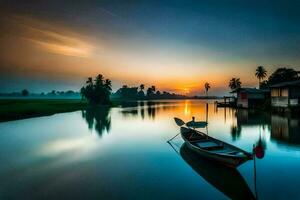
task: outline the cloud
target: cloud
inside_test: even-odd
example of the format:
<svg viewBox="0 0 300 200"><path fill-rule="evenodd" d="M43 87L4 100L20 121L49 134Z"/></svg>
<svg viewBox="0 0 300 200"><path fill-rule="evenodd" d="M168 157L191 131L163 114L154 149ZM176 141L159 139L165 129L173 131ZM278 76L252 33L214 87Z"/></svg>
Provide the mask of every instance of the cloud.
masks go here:
<svg viewBox="0 0 300 200"><path fill-rule="evenodd" d="M80 35L71 31L64 27L60 25L54 24L44 21L39 20L23 16L15 15L10 17L9 21L13 28L10 32L28 42L34 47L46 52L65 56L80 57L91 57L93 54L94 47L86 40Z"/></svg>
<svg viewBox="0 0 300 200"><path fill-rule="evenodd" d="M83 46L73 45L67 44L67 45L51 42L47 42L39 40L29 39L27 40L31 41L34 44L39 48L41 48L41 49L51 53L58 54L66 56L83 57L89 57L91 54L91 49L87 46Z"/></svg>
<svg viewBox="0 0 300 200"><path fill-rule="evenodd" d="M66 36L61 33L57 33L50 30L41 30L37 28L31 28L32 32L31 36L28 36L28 40L32 42L35 45L43 50L47 51L51 53L58 54L66 56L83 57L88 57L92 56L93 46L86 42L78 38L70 36Z"/></svg>

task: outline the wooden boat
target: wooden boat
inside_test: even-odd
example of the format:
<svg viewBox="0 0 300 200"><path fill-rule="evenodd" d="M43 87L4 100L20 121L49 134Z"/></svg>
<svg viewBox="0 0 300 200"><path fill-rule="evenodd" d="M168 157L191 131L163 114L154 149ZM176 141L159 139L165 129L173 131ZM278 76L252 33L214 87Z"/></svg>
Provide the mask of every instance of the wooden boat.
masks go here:
<svg viewBox="0 0 300 200"><path fill-rule="evenodd" d="M205 121L195 121L195 117L192 117L192 121L187 122L185 125L190 128L204 128L209 124ZM177 122L181 120L183 123L184 123L181 119L177 118L175 118L176 123L179 123Z"/></svg>
<svg viewBox="0 0 300 200"><path fill-rule="evenodd" d="M206 134L196 130L181 125L180 133L182 137L187 145L187 147L202 156L206 158L223 164L229 167L236 167L249 160L253 159L252 154L234 146L209 136ZM180 124L185 123L181 120L181 123L179 123L180 119L176 118L175 120L177 124Z"/></svg>
<svg viewBox="0 0 300 200"><path fill-rule="evenodd" d="M187 127L194 128L205 128L206 127L208 123L204 121L189 121L191 122L187 122L186 125Z"/></svg>
<svg viewBox="0 0 300 200"><path fill-rule="evenodd" d="M187 164L191 166L194 171L196 172L209 183L225 195L230 199L256 199L244 178L242 176L237 169L233 168L229 168L227 167L203 158L193 151L187 147L187 143L184 143L180 149L180 154L184 161L185 160Z"/></svg>

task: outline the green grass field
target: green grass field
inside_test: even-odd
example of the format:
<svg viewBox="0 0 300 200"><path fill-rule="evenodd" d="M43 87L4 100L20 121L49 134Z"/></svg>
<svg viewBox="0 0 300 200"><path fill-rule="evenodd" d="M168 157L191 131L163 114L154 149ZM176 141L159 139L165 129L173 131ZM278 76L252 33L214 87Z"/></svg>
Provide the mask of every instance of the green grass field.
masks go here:
<svg viewBox="0 0 300 200"><path fill-rule="evenodd" d="M87 105L87 102L79 100L73 99L17 99L0 99L0 122L14 120L34 117L50 115L57 113L67 112L85 109Z"/></svg>

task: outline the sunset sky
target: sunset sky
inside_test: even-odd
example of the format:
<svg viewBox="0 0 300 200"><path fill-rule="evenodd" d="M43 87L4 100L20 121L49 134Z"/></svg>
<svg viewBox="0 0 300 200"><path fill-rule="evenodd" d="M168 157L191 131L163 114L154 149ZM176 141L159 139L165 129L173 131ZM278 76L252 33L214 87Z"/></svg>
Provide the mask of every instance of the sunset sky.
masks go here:
<svg viewBox="0 0 300 200"><path fill-rule="evenodd" d="M264 65L270 75L278 66L287 66L300 70L300 1L238 1L158 1L154 0L144 1L123 0L75 1L0 1L0 92L18 91L25 88L32 92L40 92L52 90L79 90L85 79L100 73L112 80L114 90L123 85L134 86L143 83L147 86L154 85L160 90L183 93L203 95L203 84L208 81L212 86L210 94L215 95L222 95L228 92L228 80L233 77L240 77L243 86L256 87L258 81L255 77L255 68L259 65Z"/></svg>

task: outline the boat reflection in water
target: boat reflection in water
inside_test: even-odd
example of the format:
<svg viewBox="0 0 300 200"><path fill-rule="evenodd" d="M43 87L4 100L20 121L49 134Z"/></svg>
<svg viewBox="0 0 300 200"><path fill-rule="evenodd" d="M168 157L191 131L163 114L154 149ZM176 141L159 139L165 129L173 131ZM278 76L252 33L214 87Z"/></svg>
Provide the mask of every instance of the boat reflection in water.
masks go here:
<svg viewBox="0 0 300 200"><path fill-rule="evenodd" d="M185 142L180 149L180 154L183 159L202 177L209 183L229 198L232 199L255 199L255 197L244 179L237 169L227 167L203 158L202 158L187 147Z"/></svg>

